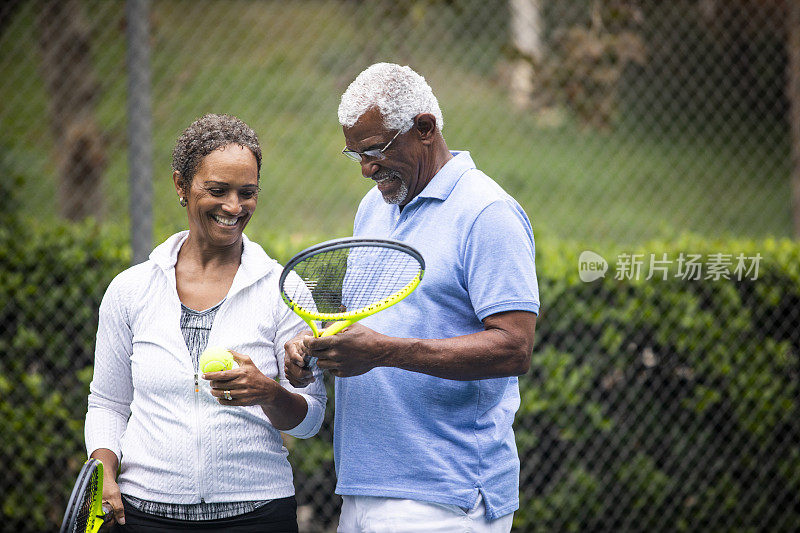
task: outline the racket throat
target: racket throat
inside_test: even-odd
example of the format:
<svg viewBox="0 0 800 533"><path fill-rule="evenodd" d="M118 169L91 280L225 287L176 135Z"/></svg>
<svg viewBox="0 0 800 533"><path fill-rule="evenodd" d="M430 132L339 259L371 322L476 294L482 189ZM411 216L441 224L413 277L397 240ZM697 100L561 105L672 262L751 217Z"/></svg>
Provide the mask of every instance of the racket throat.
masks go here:
<svg viewBox="0 0 800 533"><path fill-rule="evenodd" d="M333 323L326 327L319 335L320 337L324 337L333 335L341 331L353 323L353 321L349 320L341 320Z"/></svg>

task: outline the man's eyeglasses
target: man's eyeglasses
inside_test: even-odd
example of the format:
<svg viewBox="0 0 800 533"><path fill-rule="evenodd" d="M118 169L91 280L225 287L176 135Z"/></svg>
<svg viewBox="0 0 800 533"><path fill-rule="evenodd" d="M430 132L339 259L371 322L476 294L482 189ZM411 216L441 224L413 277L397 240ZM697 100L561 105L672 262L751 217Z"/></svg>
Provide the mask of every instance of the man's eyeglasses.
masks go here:
<svg viewBox="0 0 800 533"><path fill-rule="evenodd" d="M401 130L398 131L390 141L381 149L373 149L362 152L345 148L342 150L342 154L346 156L350 159L357 162L361 162L364 157L380 160L386 157L384 153L400 134Z"/></svg>

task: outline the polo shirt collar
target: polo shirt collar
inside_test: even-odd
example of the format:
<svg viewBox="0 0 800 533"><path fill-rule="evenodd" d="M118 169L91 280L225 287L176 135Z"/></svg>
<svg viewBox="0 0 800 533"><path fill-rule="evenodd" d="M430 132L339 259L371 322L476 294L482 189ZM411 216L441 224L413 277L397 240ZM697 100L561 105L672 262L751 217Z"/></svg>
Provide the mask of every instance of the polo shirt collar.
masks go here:
<svg viewBox="0 0 800 533"><path fill-rule="evenodd" d="M414 200L418 198L432 198L441 200L445 200L450 194L461 177L467 171L476 168L476 167L468 151L450 151L453 156L435 175L422 191L418 195Z"/></svg>

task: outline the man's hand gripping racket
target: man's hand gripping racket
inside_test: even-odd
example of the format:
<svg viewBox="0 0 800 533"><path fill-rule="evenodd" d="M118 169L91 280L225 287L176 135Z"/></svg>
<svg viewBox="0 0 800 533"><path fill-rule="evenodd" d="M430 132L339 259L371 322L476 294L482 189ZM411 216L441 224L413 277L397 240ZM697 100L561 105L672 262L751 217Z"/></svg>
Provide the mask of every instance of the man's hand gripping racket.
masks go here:
<svg viewBox="0 0 800 533"><path fill-rule="evenodd" d="M387 239L345 238L321 243L301 251L287 263L279 279L279 289L286 304L308 324L315 338L336 334L357 321L381 311L401 301L415 290L423 277L425 266L423 258L417 250L401 242ZM307 367L314 361L306 359Z"/></svg>

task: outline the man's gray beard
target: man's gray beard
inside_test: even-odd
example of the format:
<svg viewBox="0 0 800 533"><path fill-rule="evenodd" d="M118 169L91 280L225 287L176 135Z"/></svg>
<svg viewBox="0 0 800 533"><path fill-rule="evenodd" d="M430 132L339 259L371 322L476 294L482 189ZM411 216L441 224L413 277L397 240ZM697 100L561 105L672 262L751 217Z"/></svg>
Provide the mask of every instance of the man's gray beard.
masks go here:
<svg viewBox="0 0 800 533"><path fill-rule="evenodd" d="M396 193L390 196L383 195L384 201L388 204L399 204L404 201L409 191L408 186L402 180L399 173L392 171L379 171L376 175L380 181L387 179L396 179L400 184L399 188Z"/></svg>
<svg viewBox="0 0 800 533"><path fill-rule="evenodd" d="M408 194L408 187L404 182L400 181L400 187L395 195L388 197L384 196L384 201L388 204L399 204L405 199Z"/></svg>

